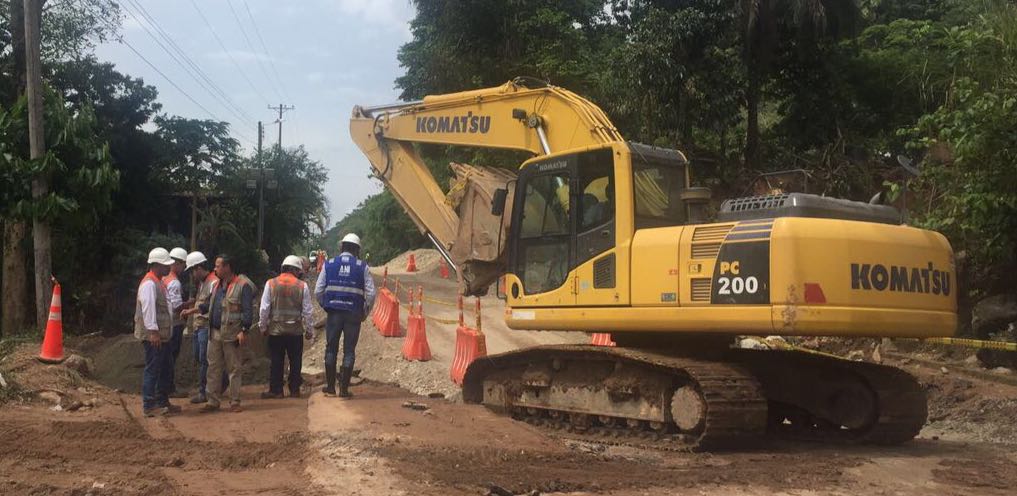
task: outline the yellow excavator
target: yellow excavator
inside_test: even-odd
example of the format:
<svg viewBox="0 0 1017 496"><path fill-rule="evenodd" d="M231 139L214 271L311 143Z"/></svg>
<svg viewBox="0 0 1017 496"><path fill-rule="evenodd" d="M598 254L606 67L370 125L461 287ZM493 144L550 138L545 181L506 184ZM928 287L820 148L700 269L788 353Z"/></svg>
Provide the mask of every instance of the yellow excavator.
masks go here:
<svg viewBox="0 0 1017 496"><path fill-rule="evenodd" d="M803 193L771 192L760 196L728 199L713 210L709 190L691 185L689 164L682 152L625 141L600 107L564 88L517 79L497 87L430 96L418 101L352 109L350 136L370 161L374 175L388 187L412 219L459 274L464 294L481 294L498 276L504 277L507 323L511 329L610 332L617 347L562 345L534 347L485 357L470 365L464 381L464 399L539 425L564 429L578 436L615 436L662 443L669 447L700 448L736 443L766 433L797 438L890 444L911 440L925 424L928 403L917 379L898 368L787 350L748 350L730 346L736 336L754 335L922 338L952 336L956 327L956 279L952 248L942 234L903 225L895 208ZM490 168L455 165L460 180L446 196L418 152L420 143L519 150L533 155L514 174Z"/></svg>

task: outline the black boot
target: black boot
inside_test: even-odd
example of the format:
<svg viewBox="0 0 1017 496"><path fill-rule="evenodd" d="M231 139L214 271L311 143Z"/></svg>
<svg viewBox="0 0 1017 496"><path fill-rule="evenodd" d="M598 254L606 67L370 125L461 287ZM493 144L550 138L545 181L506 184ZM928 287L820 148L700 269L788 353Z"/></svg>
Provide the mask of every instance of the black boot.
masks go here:
<svg viewBox="0 0 1017 496"><path fill-rule="evenodd" d="M335 396L336 394L335 388L336 378L336 367L333 363L333 365L326 364L325 367L326 382L326 386L322 388L322 392L327 396Z"/></svg>
<svg viewBox="0 0 1017 496"><path fill-rule="evenodd" d="M339 367L339 392L338 396L342 398L348 398L352 397L352 393L349 390L352 370L347 367Z"/></svg>

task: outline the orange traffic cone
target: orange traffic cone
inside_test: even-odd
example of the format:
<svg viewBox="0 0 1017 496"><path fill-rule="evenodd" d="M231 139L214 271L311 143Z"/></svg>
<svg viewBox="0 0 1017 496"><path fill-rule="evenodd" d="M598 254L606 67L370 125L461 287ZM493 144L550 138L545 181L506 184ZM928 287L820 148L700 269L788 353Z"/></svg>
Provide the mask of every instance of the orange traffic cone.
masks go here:
<svg viewBox="0 0 1017 496"><path fill-rule="evenodd" d="M37 359L46 363L61 363L64 359L62 337L61 292L61 288L58 282L54 279L51 307L40 354Z"/></svg>
<svg viewBox="0 0 1017 496"><path fill-rule="evenodd" d="M415 259L415 254L410 252L408 262L406 269L406 272L416 272L417 270Z"/></svg>
<svg viewBox="0 0 1017 496"><path fill-rule="evenodd" d="M449 267L447 263L443 257L440 263L440 267L439 274L442 279L449 279Z"/></svg>

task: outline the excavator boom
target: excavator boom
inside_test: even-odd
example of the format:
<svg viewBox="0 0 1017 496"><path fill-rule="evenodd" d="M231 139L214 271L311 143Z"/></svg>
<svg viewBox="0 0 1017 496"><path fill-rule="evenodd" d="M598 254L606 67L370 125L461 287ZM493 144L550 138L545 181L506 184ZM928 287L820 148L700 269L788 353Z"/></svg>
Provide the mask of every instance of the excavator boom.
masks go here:
<svg viewBox="0 0 1017 496"><path fill-rule="evenodd" d="M622 137L601 109L587 100L567 90L549 85L532 88L524 86L522 80L514 80L497 87L427 97L419 101L367 107L355 107L350 123L351 137L370 161L374 175L385 183L421 232L428 236L451 265L463 274L466 294L482 293L503 270L505 224L486 209L473 209L467 222L462 221L417 150L415 143L428 143L526 151L535 156L621 141ZM511 187L512 176L497 170L461 166L457 171L460 177L484 199L490 198L495 187Z"/></svg>

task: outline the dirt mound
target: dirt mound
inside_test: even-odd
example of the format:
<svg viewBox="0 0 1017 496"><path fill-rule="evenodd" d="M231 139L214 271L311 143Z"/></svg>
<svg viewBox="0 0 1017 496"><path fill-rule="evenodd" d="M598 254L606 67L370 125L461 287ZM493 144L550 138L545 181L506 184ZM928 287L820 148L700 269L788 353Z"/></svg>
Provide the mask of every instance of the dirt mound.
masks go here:
<svg viewBox="0 0 1017 496"><path fill-rule="evenodd" d="M458 290L456 281L441 279L435 269L430 272L400 273L393 275L406 287L420 287L424 290L427 337L433 359L427 362L411 362L403 360L401 354L403 338L385 338L380 335L370 319L363 323L357 349L356 368L361 370L361 377L369 380L398 385L418 395L440 394L449 399L460 398L460 388L450 381L449 370L454 354L458 312L454 304ZM521 331L508 329L504 321L504 302L491 294L481 298L483 324L487 353L493 354L536 345L587 342L589 337L579 332ZM317 343L305 347L304 369L305 375L322 374L325 338L321 324ZM469 298L465 314L467 325L474 325L473 298ZM407 326L407 311L404 305L400 310L400 327L405 330ZM324 322L326 313L315 304L315 322ZM375 272L375 285L380 288L381 280L380 272ZM429 252L435 257L439 256L435 250L419 250L414 253ZM406 292L402 290L400 297L403 304L407 302ZM395 286L390 278L389 289Z"/></svg>
<svg viewBox="0 0 1017 496"><path fill-rule="evenodd" d="M410 254L414 255L417 268L417 272L424 273L437 272L439 269L442 257L438 251L434 249L418 249L405 252L390 260L385 264L375 269L379 275L384 267L388 267L389 274L406 274L406 269L409 259Z"/></svg>
<svg viewBox="0 0 1017 496"><path fill-rule="evenodd" d="M1007 384L959 376L948 372L912 369L927 388L929 407L929 423L926 428L926 432L951 436L959 436L980 441L1007 443L1017 443L1017 425L1013 421L1017 416L1017 387Z"/></svg>
<svg viewBox="0 0 1017 496"><path fill-rule="evenodd" d="M112 338L103 338L99 337L85 341L79 345L84 353L93 357L95 365L95 378L104 385L127 392L140 392L142 374L144 367L144 357L142 345L133 335L122 335ZM244 369L244 383L256 383L266 381L269 360L264 349L263 339L258 332L250 332L251 344L247 346L246 361ZM175 369L175 379L178 387L187 392L196 386L198 371L197 364L193 352L192 335L184 335Z"/></svg>
<svg viewBox="0 0 1017 496"><path fill-rule="evenodd" d="M27 396L31 396L44 391L55 391L63 393L70 393L81 387L85 386L87 382L82 372L75 368L80 356L76 350L69 348L65 348L65 357L78 356L75 360L68 360L60 364L46 364L37 360L39 349L39 343L24 343L16 347L11 353L0 360L0 372L8 383L8 387L16 389Z"/></svg>

